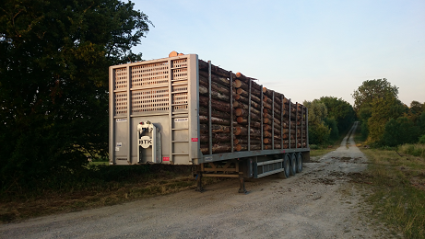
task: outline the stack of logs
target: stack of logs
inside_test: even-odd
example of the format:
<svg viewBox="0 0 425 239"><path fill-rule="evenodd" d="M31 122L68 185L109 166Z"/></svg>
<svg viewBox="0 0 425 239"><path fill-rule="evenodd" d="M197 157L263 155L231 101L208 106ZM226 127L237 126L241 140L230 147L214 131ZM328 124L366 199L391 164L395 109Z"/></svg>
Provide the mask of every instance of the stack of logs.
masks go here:
<svg viewBox="0 0 425 239"><path fill-rule="evenodd" d="M229 72L211 64L211 109L212 153L232 152L231 140L233 139L233 151L261 150L261 139L263 139L264 150L288 148L299 148L306 147L306 108L300 104L293 104L281 94L268 89L259 85L251 78L245 76L239 72L235 74ZM200 136L201 150L203 154L209 154L209 65L206 61L199 60L199 102ZM263 137L261 137L261 114L263 121ZM250 147L248 147L248 128L250 128ZM232 123L230 113L233 106L233 121ZM233 83L231 87L229 77L232 77ZM251 83L251 95L249 95L249 86ZM231 127L233 127L233 137L231 135ZM263 93L263 102L261 102L261 94ZM249 105L252 107L249 114ZM231 102L231 95L232 94L233 102ZM248 127L249 120L250 118L250 127ZM292 111L289 115L289 109Z"/></svg>

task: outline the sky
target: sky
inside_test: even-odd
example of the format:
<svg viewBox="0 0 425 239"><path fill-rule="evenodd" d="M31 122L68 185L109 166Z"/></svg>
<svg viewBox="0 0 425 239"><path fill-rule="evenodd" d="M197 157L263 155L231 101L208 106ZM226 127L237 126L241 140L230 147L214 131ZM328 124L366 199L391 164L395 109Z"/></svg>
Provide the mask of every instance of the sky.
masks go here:
<svg viewBox="0 0 425 239"><path fill-rule="evenodd" d="M258 83L283 94L294 102L312 101L323 96L333 96L354 104L352 94L364 81L385 78L393 85L399 87L399 100L408 105L414 100L425 103L425 1L393 0L312 1L261 0L229 1L149 0L134 0L135 8L146 14L153 24L141 44L133 48L133 52L142 52L144 60L164 58L172 51L188 54L198 54L200 59L208 60L224 69L258 79Z"/></svg>

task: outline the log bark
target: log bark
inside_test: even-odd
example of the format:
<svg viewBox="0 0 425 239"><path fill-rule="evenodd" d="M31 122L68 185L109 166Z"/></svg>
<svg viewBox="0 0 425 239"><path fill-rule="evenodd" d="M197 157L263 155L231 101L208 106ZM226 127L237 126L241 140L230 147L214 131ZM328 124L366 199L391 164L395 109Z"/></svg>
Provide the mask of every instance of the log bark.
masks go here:
<svg viewBox="0 0 425 239"><path fill-rule="evenodd" d="M238 151L247 151L248 149L248 145L246 144L239 144L235 146L237 152ZM261 148L261 146L259 145L251 145L250 148L250 150L260 150Z"/></svg>
<svg viewBox="0 0 425 239"><path fill-rule="evenodd" d="M233 107L235 108L242 109L247 111L249 110L249 106L247 105L236 101L235 103L234 101ZM251 113L259 115L261 114L259 110L254 107L251 107Z"/></svg>
<svg viewBox="0 0 425 239"><path fill-rule="evenodd" d="M211 120L213 124L224 125L229 126L230 124L230 120L221 118L213 117L211 117ZM199 116L200 123L209 123L209 120L208 116L202 115Z"/></svg>
<svg viewBox="0 0 425 239"><path fill-rule="evenodd" d="M234 130L235 135L248 135L248 131L247 127L236 126ZM255 136L261 136L261 131L259 129L251 128L250 129L250 135Z"/></svg>
<svg viewBox="0 0 425 239"><path fill-rule="evenodd" d="M218 76L212 73L211 76L211 82L213 82L217 84L222 85L227 88L230 88L230 81L226 78ZM209 78L208 72L203 71L199 71L199 75L200 81L206 82L208 85L208 76ZM231 75L227 76L228 77Z"/></svg>
<svg viewBox="0 0 425 239"><path fill-rule="evenodd" d="M218 125L213 124L211 128L212 128L212 133L230 133L230 126ZM201 134L208 134L208 124L200 124L200 130Z"/></svg>
<svg viewBox="0 0 425 239"><path fill-rule="evenodd" d="M211 107L219 111L226 112L230 112L230 104L219 100L211 99ZM200 105L207 107L208 107L209 98L205 96L200 95L199 97L199 101Z"/></svg>
<svg viewBox="0 0 425 239"><path fill-rule="evenodd" d="M248 122L248 121L247 117L237 117L236 121L241 124L247 124ZM258 122L259 120L260 122L260 117L258 115L252 114L251 115L251 122L254 121Z"/></svg>
<svg viewBox="0 0 425 239"><path fill-rule="evenodd" d="M212 91L216 91L223 94L230 94L230 87L228 86L223 85L218 83L214 81L212 81L211 86ZM200 85L207 87L208 89L208 79L206 78L200 77L199 85L202 86Z"/></svg>
<svg viewBox="0 0 425 239"><path fill-rule="evenodd" d="M230 144L230 142L231 138L229 134L213 134L212 137L212 142L215 144L219 143L224 144L222 143ZM200 138L200 142L203 143L208 143L209 141L209 136L207 135L201 135Z"/></svg>
<svg viewBox="0 0 425 239"><path fill-rule="evenodd" d="M246 139L235 139L234 142L234 144L247 144L248 142L248 140ZM261 141L260 139L251 139L250 141L252 146L252 144L254 144L258 145L259 143L260 145Z"/></svg>
<svg viewBox="0 0 425 239"><path fill-rule="evenodd" d="M214 99L215 99L228 102L230 101L230 96L227 94L223 94L213 90L211 92L211 98ZM199 86L199 93L208 97L208 88L204 86L200 85Z"/></svg>
<svg viewBox="0 0 425 239"><path fill-rule="evenodd" d="M272 139L270 138L264 138L263 141L264 144L270 144L272 143ZM280 144L280 140L276 140L276 139L274 140L275 144ZM289 143L289 140L284 140L283 143L285 144Z"/></svg>
<svg viewBox="0 0 425 239"><path fill-rule="evenodd" d="M248 120L246 118L240 117L237 118L237 124L238 123L243 125L247 125L248 124ZM258 128L262 127L261 126L261 123L257 121L251 120L251 127ZM242 118L239 121L238 120L240 118Z"/></svg>
<svg viewBox="0 0 425 239"><path fill-rule="evenodd" d="M212 109L211 114L212 117L215 117L220 118L226 120L230 120L230 114L227 112L218 111L214 109ZM199 115L207 116L208 118L208 108L204 107L200 107L199 111Z"/></svg>
<svg viewBox="0 0 425 239"><path fill-rule="evenodd" d="M212 64L211 65L211 72L222 77L230 77L230 72L227 71L219 67ZM204 71L208 72L208 62L202 61L204 60L199 60L198 63L198 67L200 71Z"/></svg>
<svg viewBox="0 0 425 239"><path fill-rule="evenodd" d="M212 148L212 151L213 155L215 153L230 152L231 151L231 147L230 144L226 145L224 145L214 144ZM204 154L209 154L209 146L204 144L205 145L200 145L201 147L201 152Z"/></svg>

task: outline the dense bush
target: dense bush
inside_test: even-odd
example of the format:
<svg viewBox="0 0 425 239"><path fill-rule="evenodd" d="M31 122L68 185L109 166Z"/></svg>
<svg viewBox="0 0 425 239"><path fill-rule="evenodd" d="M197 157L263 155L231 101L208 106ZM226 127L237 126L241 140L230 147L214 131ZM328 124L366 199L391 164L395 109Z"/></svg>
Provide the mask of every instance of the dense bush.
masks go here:
<svg viewBox="0 0 425 239"><path fill-rule="evenodd" d="M396 119L391 119L385 124L384 133L382 137L382 144L389 146L395 146L406 143L414 143L417 141L419 132L418 129L411 120L405 117L400 117Z"/></svg>
<svg viewBox="0 0 425 239"><path fill-rule="evenodd" d="M419 143L421 144L425 144L425 135L421 135L423 136L419 137Z"/></svg>

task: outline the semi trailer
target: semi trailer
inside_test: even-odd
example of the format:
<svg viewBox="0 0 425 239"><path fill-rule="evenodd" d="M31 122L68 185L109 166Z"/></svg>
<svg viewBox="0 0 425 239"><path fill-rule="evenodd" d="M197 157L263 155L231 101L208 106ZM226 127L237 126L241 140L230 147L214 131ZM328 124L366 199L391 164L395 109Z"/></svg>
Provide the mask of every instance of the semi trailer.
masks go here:
<svg viewBox="0 0 425 239"><path fill-rule="evenodd" d="M197 190L203 191L202 177L237 177L240 183L239 192L245 193L245 179L264 177L275 173L285 178L302 171L303 162L310 157L308 139L308 109L299 103L294 103L284 95L259 84L257 79L222 69L208 61L203 61L195 54L169 54L173 56L167 58L110 66L109 72L109 164L114 165L155 164L192 165L197 179Z"/></svg>

